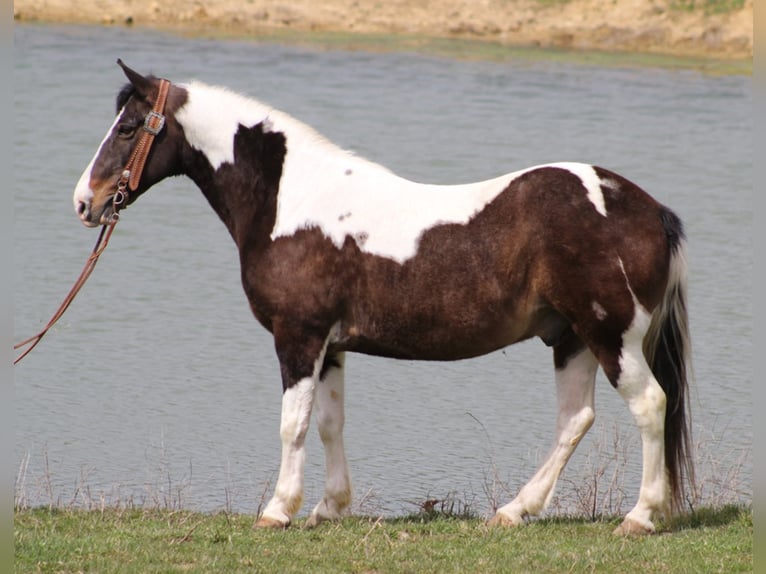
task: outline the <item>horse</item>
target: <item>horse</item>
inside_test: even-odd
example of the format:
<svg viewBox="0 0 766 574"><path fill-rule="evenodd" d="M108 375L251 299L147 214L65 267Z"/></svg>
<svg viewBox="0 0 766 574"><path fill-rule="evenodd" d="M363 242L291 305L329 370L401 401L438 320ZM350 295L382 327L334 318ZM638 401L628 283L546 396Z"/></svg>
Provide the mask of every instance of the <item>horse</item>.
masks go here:
<svg viewBox="0 0 766 574"><path fill-rule="evenodd" d="M619 535L655 533L655 520L680 510L694 478L689 400L690 346L687 305L686 239L680 217L629 180L602 167L572 162L537 165L475 183L448 185L419 184L341 148L290 115L247 96L198 81L179 83L137 72L118 60L128 81L116 96L116 118L76 186L73 199L77 217L89 228L116 222L120 211L165 177L183 175L191 179L223 222L239 251L242 285L254 317L272 336L281 374L281 460L274 492L253 528L287 528L303 504L305 439L314 413L326 460L325 492L306 520L306 527L346 516L353 492L344 447L344 367L347 352L397 359L447 361L476 357L536 336L552 349L558 413L552 450L543 464L511 501L497 509L489 525L518 527L547 508L561 471L594 421L594 382L599 367L624 400L641 434L643 468L637 502L614 532Z"/></svg>

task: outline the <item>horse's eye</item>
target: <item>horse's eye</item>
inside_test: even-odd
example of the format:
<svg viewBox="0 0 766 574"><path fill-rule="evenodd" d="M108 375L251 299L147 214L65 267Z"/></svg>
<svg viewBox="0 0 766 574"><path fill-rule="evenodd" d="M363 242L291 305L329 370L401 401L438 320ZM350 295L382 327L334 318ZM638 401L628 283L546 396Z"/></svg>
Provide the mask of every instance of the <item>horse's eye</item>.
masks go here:
<svg viewBox="0 0 766 574"><path fill-rule="evenodd" d="M136 129L136 127L132 125L128 124L119 124L117 130L119 136L127 137L133 135Z"/></svg>

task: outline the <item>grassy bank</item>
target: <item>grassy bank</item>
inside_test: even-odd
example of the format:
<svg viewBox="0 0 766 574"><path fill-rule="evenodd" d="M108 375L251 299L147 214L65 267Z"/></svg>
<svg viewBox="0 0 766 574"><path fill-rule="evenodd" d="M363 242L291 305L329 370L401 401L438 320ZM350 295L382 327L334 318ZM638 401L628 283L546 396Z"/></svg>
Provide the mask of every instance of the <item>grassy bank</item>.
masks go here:
<svg viewBox="0 0 766 574"><path fill-rule="evenodd" d="M534 521L525 527L511 530L486 528L483 520L431 512L391 519L356 517L310 530L303 529L300 522L286 531L252 531L253 515L203 514L180 511L106 509L99 511L33 509L16 511L14 528L16 572L386 572L461 572L660 572L665 573L752 572L753 525L751 508L727 506L717 509L704 509L662 525L660 535L641 538L617 538L610 533L620 520L555 519Z"/></svg>
<svg viewBox="0 0 766 574"><path fill-rule="evenodd" d="M655 0L651 2L604 2L600 0L484 0L478 3L459 0L432 0L428 2L349 0L293 0L288 3L276 3L269 0L165 0L161 2L134 2L130 0L83 0L73 3L69 0L15 0L14 19L18 22L52 22L145 27L218 36L234 35L253 39L283 31L299 36L334 33L358 36L406 36L429 39L458 39L491 43L507 47L536 47L566 51L599 51L629 54L668 54L716 60L753 60L753 0Z"/></svg>

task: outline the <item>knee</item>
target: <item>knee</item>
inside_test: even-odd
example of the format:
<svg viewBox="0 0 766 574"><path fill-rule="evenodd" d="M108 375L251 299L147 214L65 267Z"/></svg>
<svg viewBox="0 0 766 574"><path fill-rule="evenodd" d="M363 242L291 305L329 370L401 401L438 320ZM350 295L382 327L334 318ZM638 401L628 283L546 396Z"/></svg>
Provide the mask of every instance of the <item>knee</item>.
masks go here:
<svg viewBox="0 0 766 574"><path fill-rule="evenodd" d="M595 413L594 409L590 406L586 406L580 411L579 416L583 430L585 431L589 430L592 426L595 420Z"/></svg>
<svg viewBox="0 0 766 574"><path fill-rule="evenodd" d="M559 444L566 446L576 446L592 426L595 419L595 413L593 407L585 406L573 416L569 420L565 431L560 434Z"/></svg>
<svg viewBox="0 0 766 574"><path fill-rule="evenodd" d="M309 426L307 421L283 421L280 427L280 436L283 444L292 444L299 445L304 443Z"/></svg>
<svg viewBox="0 0 766 574"><path fill-rule="evenodd" d="M344 426L344 417L342 413L320 412L317 417L317 424L321 440L324 442L330 441L341 434Z"/></svg>
<svg viewBox="0 0 766 574"><path fill-rule="evenodd" d="M643 393L633 398L630 402L630 409L640 427L654 427L658 426L661 428L664 423L666 408L666 394L658 384L647 386Z"/></svg>

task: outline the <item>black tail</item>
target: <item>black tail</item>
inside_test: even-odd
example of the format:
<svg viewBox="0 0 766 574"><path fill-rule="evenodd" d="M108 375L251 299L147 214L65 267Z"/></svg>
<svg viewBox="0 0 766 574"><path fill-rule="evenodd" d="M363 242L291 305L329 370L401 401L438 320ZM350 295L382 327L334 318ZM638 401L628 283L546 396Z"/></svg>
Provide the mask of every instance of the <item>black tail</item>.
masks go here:
<svg viewBox="0 0 766 574"><path fill-rule="evenodd" d="M694 463L692 453L691 424L688 381L691 374L691 346L686 299L687 270L685 256L685 239L681 221L672 211L665 209L661 215L668 242L670 256L667 285L663 301L653 314L649 330L644 340L644 353L654 375L666 394L665 437L665 458L670 480L672 510L680 510L684 502L686 484L694 488Z"/></svg>

